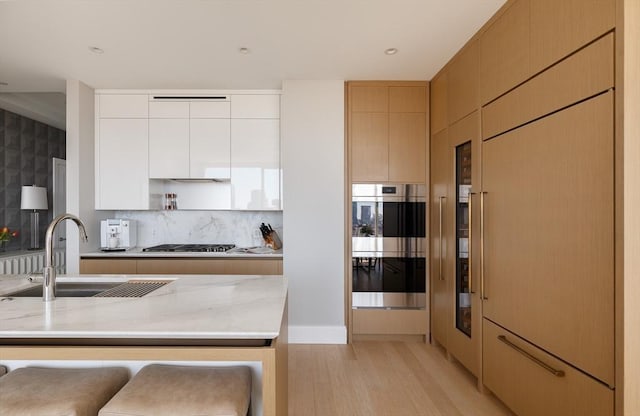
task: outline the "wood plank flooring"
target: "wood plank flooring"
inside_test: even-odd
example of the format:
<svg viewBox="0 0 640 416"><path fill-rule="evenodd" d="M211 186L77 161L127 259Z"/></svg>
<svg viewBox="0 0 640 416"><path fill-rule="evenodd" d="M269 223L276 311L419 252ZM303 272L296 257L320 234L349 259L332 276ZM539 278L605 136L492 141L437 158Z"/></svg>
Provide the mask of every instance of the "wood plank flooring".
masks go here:
<svg viewBox="0 0 640 416"><path fill-rule="evenodd" d="M513 415L491 395L479 393L476 388L476 380L458 364L447 361L443 352L435 346L416 342L380 341L356 342L351 345L311 345L289 344L289 416L490 416Z"/></svg>

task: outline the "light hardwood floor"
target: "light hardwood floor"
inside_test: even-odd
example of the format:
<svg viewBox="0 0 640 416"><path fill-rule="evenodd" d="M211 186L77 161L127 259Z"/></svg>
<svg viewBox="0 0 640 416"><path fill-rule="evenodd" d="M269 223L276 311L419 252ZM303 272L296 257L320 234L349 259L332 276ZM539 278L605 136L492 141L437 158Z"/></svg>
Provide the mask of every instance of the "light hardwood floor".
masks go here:
<svg viewBox="0 0 640 416"><path fill-rule="evenodd" d="M443 352L437 347L416 342L356 342L351 345L289 345L289 416L423 416L506 416L512 414L491 395L479 393L476 388L476 380L458 364L447 361Z"/></svg>

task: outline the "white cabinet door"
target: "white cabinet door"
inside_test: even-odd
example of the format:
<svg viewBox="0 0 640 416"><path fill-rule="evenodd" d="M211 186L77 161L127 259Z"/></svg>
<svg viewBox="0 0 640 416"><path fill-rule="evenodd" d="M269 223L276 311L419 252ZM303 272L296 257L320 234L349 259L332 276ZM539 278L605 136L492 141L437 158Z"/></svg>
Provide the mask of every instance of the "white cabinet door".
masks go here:
<svg viewBox="0 0 640 416"><path fill-rule="evenodd" d="M213 102L209 101L194 101L189 103L190 105L190 117L192 118L230 118L230 102L228 101Z"/></svg>
<svg viewBox="0 0 640 416"><path fill-rule="evenodd" d="M280 95L272 94L268 95L232 95L231 100L231 118L247 118L252 119L261 118L271 118L278 119L280 116Z"/></svg>
<svg viewBox="0 0 640 416"><path fill-rule="evenodd" d="M190 119L190 178L199 178L230 179L230 162L231 144L230 119Z"/></svg>
<svg viewBox="0 0 640 416"><path fill-rule="evenodd" d="M101 94L98 101L99 111L99 118L141 118L146 119L148 116L148 96L139 94Z"/></svg>
<svg viewBox="0 0 640 416"><path fill-rule="evenodd" d="M149 119L149 177L162 179L171 178L189 178L189 119Z"/></svg>
<svg viewBox="0 0 640 416"><path fill-rule="evenodd" d="M149 101L149 118L189 118L189 102L175 102Z"/></svg>
<svg viewBox="0 0 640 416"><path fill-rule="evenodd" d="M231 161L232 209L257 210L280 210L280 158L279 119L231 119Z"/></svg>
<svg viewBox="0 0 640 416"><path fill-rule="evenodd" d="M97 184L96 209L149 209L148 150L148 119L99 119L98 146L97 153L99 157L97 161Z"/></svg>

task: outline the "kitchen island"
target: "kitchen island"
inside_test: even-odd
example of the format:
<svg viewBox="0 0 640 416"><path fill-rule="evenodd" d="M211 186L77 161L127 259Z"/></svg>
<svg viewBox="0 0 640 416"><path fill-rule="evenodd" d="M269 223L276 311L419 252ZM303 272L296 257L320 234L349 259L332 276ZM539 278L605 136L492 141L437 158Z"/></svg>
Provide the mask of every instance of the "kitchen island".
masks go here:
<svg viewBox="0 0 640 416"><path fill-rule="evenodd" d="M73 281L89 282L94 281L163 280L169 283L140 298L113 298L107 297L59 298L51 302L43 302L39 297L6 297L12 292L35 285L23 277L0 277L0 364L10 364L17 361L23 362L80 361L92 362L98 366L106 363L137 362L192 362L196 365L230 362L258 363L259 371L254 371L254 386L259 394L252 396L254 414L273 415L286 415L287 389L287 281L281 276L188 276L122 275L114 277L84 275L80 278L60 277L58 283Z"/></svg>

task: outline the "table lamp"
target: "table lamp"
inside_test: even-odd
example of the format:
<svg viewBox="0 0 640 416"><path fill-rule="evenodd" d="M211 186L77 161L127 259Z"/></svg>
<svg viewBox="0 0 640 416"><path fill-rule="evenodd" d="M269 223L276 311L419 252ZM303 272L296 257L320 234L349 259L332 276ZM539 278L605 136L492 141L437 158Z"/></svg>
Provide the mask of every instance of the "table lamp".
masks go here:
<svg viewBox="0 0 640 416"><path fill-rule="evenodd" d="M39 215L38 210L48 210L47 193L47 189L43 187L38 187L34 185L32 186L22 186L21 201L21 210L31 210L31 245L30 250L36 250L40 248L39 243Z"/></svg>

